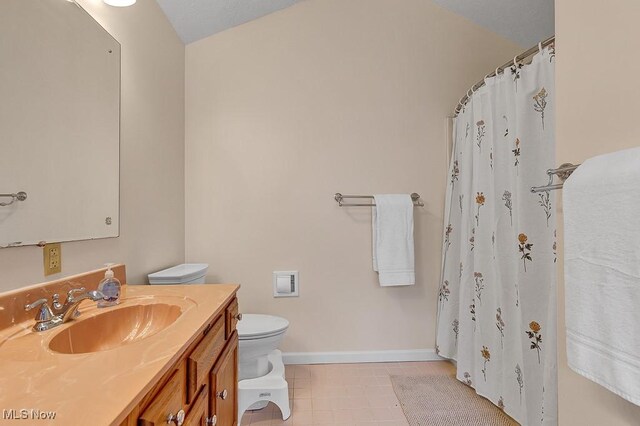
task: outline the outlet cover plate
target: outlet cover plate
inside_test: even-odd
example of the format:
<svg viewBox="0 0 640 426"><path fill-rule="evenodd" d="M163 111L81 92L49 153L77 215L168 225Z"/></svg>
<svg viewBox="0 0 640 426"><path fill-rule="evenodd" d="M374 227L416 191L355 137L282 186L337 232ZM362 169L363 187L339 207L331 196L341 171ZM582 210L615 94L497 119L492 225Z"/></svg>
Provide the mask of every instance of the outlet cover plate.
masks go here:
<svg viewBox="0 0 640 426"><path fill-rule="evenodd" d="M44 275L47 276L58 273L60 273L62 269L61 265L62 261L61 248L61 243L52 243L50 244L45 244L43 248L44 271Z"/></svg>

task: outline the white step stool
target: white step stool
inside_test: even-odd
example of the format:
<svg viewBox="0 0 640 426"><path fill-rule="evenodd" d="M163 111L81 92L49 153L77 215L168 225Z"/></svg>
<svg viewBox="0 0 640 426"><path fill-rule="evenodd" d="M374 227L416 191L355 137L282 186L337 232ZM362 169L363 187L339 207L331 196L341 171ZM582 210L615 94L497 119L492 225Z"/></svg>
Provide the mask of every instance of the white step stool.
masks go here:
<svg viewBox="0 0 640 426"><path fill-rule="evenodd" d="M288 384L285 378L285 369L283 364L281 351L276 349L268 355L268 360L272 368L270 372L264 376L252 379L246 379L238 382L238 421L240 422L245 411L256 402L263 401L270 401L276 404L280 409L284 421L290 417L290 412L288 388Z"/></svg>

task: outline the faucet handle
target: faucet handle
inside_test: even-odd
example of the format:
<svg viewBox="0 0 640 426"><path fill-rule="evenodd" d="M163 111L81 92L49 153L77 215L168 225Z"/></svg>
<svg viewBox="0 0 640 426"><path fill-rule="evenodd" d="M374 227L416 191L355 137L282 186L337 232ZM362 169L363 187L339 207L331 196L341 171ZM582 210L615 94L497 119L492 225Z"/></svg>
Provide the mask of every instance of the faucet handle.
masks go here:
<svg viewBox="0 0 640 426"><path fill-rule="evenodd" d="M57 293L56 293L52 295L52 306L54 310L58 310L62 308L63 305L60 302L60 295Z"/></svg>
<svg viewBox="0 0 640 426"><path fill-rule="evenodd" d="M78 288L74 288L70 289L67 293L67 301L72 302L73 302L74 298L74 294L83 292L86 290L85 287L82 287Z"/></svg>
<svg viewBox="0 0 640 426"><path fill-rule="evenodd" d="M33 330L37 332L45 331L57 325L61 324L61 319L53 314L53 312L49 306L47 298L43 298L35 301L30 304L25 305L25 310L29 311L36 308L39 308L37 313L35 317L35 323Z"/></svg>
<svg viewBox="0 0 640 426"><path fill-rule="evenodd" d="M48 300L46 298L42 298L40 299L39 299L34 302L25 305L25 311L29 311L33 309L42 305L45 305L45 307L48 307L47 302L48 304Z"/></svg>
<svg viewBox="0 0 640 426"><path fill-rule="evenodd" d="M91 300L96 301L103 300L105 297L104 293L98 290L92 290L94 291L89 291L88 293Z"/></svg>

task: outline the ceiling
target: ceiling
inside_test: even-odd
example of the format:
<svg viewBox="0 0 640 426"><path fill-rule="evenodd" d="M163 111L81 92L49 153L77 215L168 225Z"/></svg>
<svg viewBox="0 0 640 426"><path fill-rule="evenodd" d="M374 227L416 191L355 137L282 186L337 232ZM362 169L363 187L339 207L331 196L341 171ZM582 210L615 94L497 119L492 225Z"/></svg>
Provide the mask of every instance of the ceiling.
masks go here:
<svg viewBox="0 0 640 426"><path fill-rule="evenodd" d="M549 37L555 33L554 16L554 0L433 0L433 2L462 16L524 47L528 48Z"/></svg>
<svg viewBox="0 0 640 426"><path fill-rule="evenodd" d="M554 34L554 0L432 0L437 4L511 40L524 47L529 47ZM187 44L288 7L302 0L156 0L176 30L183 42Z"/></svg>
<svg viewBox="0 0 640 426"><path fill-rule="evenodd" d="M156 0L172 24L182 41L187 44L225 30L259 18L292 5L302 0Z"/></svg>

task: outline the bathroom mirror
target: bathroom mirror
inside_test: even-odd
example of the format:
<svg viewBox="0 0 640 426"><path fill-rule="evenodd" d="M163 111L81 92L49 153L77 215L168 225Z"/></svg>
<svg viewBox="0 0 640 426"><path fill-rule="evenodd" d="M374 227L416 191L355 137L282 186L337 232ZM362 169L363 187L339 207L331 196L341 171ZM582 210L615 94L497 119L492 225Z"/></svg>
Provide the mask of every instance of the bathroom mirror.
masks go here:
<svg viewBox="0 0 640 426"><path fill-rule="evenodd" d="M76 3L65 0L0 0L0 195L0 239L0 247L112 237L119 236L119 149L120 127L120 44ZM25 192L26 196L10 197L19 192Z"/></svg>

